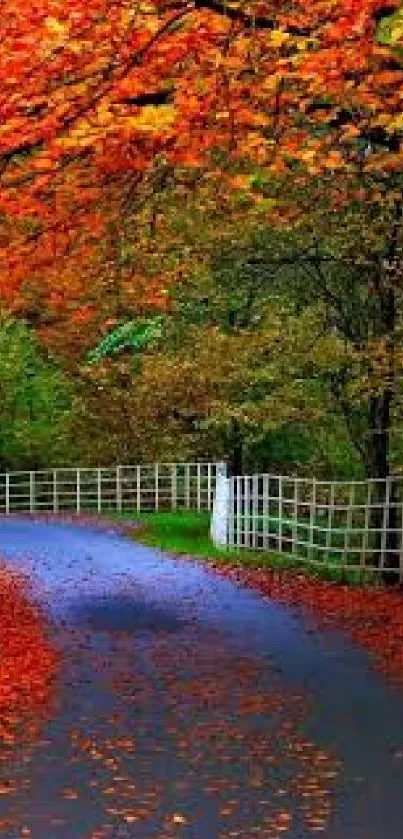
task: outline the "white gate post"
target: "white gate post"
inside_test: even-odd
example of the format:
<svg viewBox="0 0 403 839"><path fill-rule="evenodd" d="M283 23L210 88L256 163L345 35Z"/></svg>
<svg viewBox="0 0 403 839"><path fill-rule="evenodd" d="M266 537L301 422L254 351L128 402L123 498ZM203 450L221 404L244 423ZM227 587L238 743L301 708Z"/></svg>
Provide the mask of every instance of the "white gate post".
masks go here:
<svg viewBox="0 0 403 839"><path fill-rule="evenodd" d="M224 546L228 545L229 500L230 480L227 476L227 464L221 463L216 466L216 482L210 533L213 543L218 546Z"/></svg>

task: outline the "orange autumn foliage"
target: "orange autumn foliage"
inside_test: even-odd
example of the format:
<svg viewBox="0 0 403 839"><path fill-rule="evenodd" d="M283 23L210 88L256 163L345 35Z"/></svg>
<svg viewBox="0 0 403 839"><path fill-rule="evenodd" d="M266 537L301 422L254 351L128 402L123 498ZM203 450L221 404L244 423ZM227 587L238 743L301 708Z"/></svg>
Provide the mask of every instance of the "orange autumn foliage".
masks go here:
<svg viewBox="0 0 403 839"><path fill-rule="evenodd" d="M321 0L294 0L289 4L226 2L219 0L160 0L133 5L125 0L91 0L83 6L74 0L6 0L2 14L0 52L0 210L20 219L27 215L41 218L63 238L68 232L67 219L88 211L87 223L99 235L100 221L95 209L104 177L110 183L117 174L136 179L152 169L158 156L175 166L211 166L210 151L220 149L233 160L251 162L277 171L290 156L306 163L308 172L349 166L335 151L351 131L377 127L395 131L402 71L394 46L380 46L376 39L377 17L384 0L344 0L335 4ZM312 129L338 115L341 107L351 109L347 125L331 125L323 137L312 136ZM401 168L401 149L392 163L396 172ZM390 0L387 7L392 11L400 6L396 0ZM377 164L382 169L387 156L384 152ZM323 95L329 102L317 107Z"/></svg>
<svg viewBox="0 0 403 839"><path fill-rule="evenodd" d="M303 168L302 179L330 173L353 179L357 173L400 173L403 164L401 106L402 64L396 43L388 47L376 41L377 19L385 0L294 0L286 4L213 0L158 0L133 4L125 0L90 0L84 5L72 0L5 0L0 29L0 301L21 314L27 309L26 288L40 276L49 320L39 325L49 345L57 344L57 333L65 329L64 314L72 303L73 315L68 318L71 352L87 330L90 336L103 326L95 312L99 286L92 284L92 268L99 265L93 242L105 237L105 212L111 190L123 196L122 219L137 201L143 184L160 169L179 184L187 167L208 177L218 170L217 182L229 192L241 188L246 173L261 171L264 178L287 176L291 163ZM372 132L385 138L366 160L358 149L357 138L365 141ZM263 207L262 221L291 220L295 212ZM67 301L62 318L58 318L58 298L47 291L60 288ZM142 284L133 276L134 295L143 296ZM264 195L245 183L257 204ZM398 0L389 0L388 11L399 8ZM387 136L395 137L393 148L388 148ZM161 295L158 287L153 295L158 304ZM108 280L108 259L102 269Z"/></svg>

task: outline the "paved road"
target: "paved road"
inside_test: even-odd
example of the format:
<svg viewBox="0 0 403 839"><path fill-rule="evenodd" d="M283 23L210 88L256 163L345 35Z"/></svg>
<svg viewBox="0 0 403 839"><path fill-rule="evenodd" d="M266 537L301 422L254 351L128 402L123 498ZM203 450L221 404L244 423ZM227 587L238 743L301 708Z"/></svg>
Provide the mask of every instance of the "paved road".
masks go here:
<svg viewBox="0 0 403 839"><path fill-rule="evenodd" d="M38 598L46 605L63 661L57 707L39 742L32 747L0 753L0 837L42 839L102 839L108 837L215 839L263 837L293 839L401 839L403 774L403 697L369 669L367 655L350 647L340 632L311 632L294 611L212 574L206 567L188 561L172 560L116 534L65 524L48 524L13 518L0 520L0 552L12 565L30 570Z"/></svg>

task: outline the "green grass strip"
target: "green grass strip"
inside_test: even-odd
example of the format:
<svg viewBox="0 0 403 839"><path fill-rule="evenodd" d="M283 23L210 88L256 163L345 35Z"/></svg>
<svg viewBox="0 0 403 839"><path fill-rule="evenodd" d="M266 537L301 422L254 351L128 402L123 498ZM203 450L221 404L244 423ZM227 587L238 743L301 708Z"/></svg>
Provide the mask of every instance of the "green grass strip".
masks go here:
<svg viewBox="0 0 403 839"><path fill-rule="evenodd" d="M199 512L192 510L163 511L108 513L108 517L123 522L132 521L138 525L133 533L133 538L140 543L172 554L192 556L196 558L212 559L218 562L280 570L294 570L314 577L353 585L374 584L377 580L376 572L353 567L348 569L340 568L337 554L334 554L334 561L313 560L288 554L255 550L215 547L210 537L210 514L206 512Z"/></svg>

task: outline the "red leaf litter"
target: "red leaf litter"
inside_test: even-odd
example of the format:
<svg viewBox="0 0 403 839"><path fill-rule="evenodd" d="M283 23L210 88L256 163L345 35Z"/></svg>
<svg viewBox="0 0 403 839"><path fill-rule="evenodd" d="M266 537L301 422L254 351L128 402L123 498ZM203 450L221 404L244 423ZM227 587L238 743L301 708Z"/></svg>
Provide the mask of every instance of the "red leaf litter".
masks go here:
<svg viewBox="0 0 403 839"><path fill-rule="evenodd" d="M35 735L41 722L45 718L48 705L53 693L52 682L57 670L57 654L47 637L45 621L31 600L29 582L22 574L18 574L1 561L0 566L0 742L14 742L17 731L25 736Z"/></svg>
<svg viewBox="0 0 403 839"><path fill-rule="evenodd" d="M260 568L252 569L228 564L224 565L209 561L215 572L250 588L257 590L269 598L301 608L305 617L313 619L316 627L330 627L344 630L355 644L371 654L374 669L380 671L394 683L403 685L403 594L397 590L393 591L380 587L353 587L307 577L303 575L286 571L281 572Z"/></svg>

